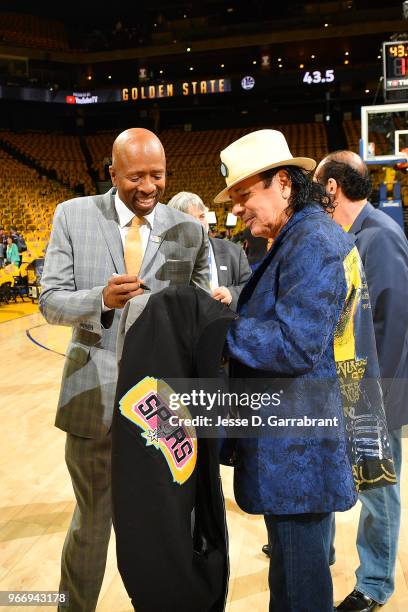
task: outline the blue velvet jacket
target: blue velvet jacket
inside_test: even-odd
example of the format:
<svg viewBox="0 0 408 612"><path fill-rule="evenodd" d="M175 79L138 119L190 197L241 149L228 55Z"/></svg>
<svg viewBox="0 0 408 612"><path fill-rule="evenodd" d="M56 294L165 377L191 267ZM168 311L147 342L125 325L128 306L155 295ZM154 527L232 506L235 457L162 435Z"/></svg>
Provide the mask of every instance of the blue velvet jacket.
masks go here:
<svg viewBox="0 0 408 612"><path fill-rule="evenodd" d="M356 502L358 490L396 482L386 428L369 297L360 259L352 237L343 232L319 206L311 204L291 217L242 291L238 304L239 319L233 322L227 337L232 376L244 380L258 378L264 390L267 379L273 391L284 390L280 407L263 407L257 412L265 424L271 414L281 417L331 419L335 427L297 427L297 419L276 435L267 424L256 437L242 438L236 441L232 460L235 466L234 485L237 502L245 512L257 514L292 514L348 510Z"/></svg>

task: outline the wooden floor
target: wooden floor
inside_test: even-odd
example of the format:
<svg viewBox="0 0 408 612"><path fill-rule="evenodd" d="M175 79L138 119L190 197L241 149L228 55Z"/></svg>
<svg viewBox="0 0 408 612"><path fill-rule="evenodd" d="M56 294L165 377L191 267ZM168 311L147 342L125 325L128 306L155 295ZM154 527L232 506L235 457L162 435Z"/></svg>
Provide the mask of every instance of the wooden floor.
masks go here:
<svg viewBox="0 0 408 612"><path fill-rule="evenodd" d="M0 452L0 590L56 590L59 578L59 558L65 534L74 506L72 489L64 462L64 434L53 426L63 358L59 353L63 353L69 337L69 329L48 326L40 315L36 314L0 324L0 347L1 361L0 394L1 441ZM225 469L223 473L230 537L231 575L227 611L232 612L254 612L268 610L267 573L268 561L259 549L266 540L263 518L245 515L237 506L232 493L232 470ZM342 599L354 587L354 570L357 565L355 540L358 506L351 511L337 515L337 562L333 569L335 601ZM387 612L408 612L408 531L407 516L408 494L406 461L402 481L403 507L401 534L396 576L396 591L390 602L382 609ZM106 573L97 610L101 612L123 612L132 610L115 565L114 540L112 536ZM56 352L45 350L27 338L26 330L30 330L32 338ZM23 607L10 607L10 610L28 610Z"/></svg>

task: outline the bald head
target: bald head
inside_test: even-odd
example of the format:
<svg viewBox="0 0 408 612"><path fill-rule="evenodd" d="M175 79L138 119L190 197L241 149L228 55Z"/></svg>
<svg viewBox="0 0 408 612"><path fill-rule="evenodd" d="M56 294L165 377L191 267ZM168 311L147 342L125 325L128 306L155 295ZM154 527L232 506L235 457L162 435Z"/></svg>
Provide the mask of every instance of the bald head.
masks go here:
<svg viewBox="0 0 408 612"><path fill-rule="evenodd" d="M319 168L320 168L327 163L332 161L344 164L354 169L358 173L362 175L367 174L367 168L365 164L359 155L352 151L346 150L341 150L330 153L321 161L316 170L315 175L319 177Z"/></svg>
<svg viewBox="0 0 408 612"><path fill-rule="evenodd" d="M123 131L114 141L112 151L112 163L110 170L113 185L117 188L120 199L138 216L143 216L150 213L164 192L165 182L166 163L164 150L162 144L156 135L152 132L143 128L133 128Z"/></svg>
<svg viewBox="0 0 408 612"><path fill-rule="evenodd" d="M120 163L126 162L130 157L136 153L147 153L154 152L157 154L162 156L165 164L165 153L161 142L157 136L152 132L143 128L131 128L120 133L117 137L113 144L112 151L112 165L114 166Z"/></svg>
<svg viewBox="0 0 408 612"><path fill-rule="evenodd" d="M315 180L324 186L331 195L338 196L337 190L340 190L345 199L353 202L366 201L371 191L371 183L367 167L361 158L356 153L346 150L340 150L329 154L319 163L314 176Z"/></svg>

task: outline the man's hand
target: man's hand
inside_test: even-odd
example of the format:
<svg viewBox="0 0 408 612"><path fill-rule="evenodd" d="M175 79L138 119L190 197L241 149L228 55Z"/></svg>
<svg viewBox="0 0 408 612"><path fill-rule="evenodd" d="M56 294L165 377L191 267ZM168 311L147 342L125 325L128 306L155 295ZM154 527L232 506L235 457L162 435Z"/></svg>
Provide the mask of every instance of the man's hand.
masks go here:
<svg viewBox="0 0 408 612"><path fill-rule="evenodd" d="M227 305L230 305L232 301L232 296L228 288L222 286L213 290L212 295L213 298Z"/></svg>
<svg viewBox="0 0 408 612"><path fill-rule="evenodd" d="M119 308L123 308L127 301L136 296L144 293L144 290L140 288L140 284L144 281L133 275L128 275L114 275L109 278L108 284L103 291L103 301L106 307L112 309Z"/></svg>

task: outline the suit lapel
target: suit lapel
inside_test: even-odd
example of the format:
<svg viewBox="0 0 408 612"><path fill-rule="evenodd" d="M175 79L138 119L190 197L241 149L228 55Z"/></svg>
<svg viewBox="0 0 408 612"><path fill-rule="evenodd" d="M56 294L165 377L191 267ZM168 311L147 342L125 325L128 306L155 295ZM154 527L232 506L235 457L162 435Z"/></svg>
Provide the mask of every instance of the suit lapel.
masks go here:
<svg viewBox="0 0 408 612"><path fill-rule="evenodd" d="M97 205L98 211L98 221L103 234L115 268L118 274L126 274L124 259L123 248L118 225L118 220L114 202L114 190L112 189L98 199Z"/></svg>
<svg viewBox="0 0 408 612"><path fill-rule="evenodd" d="M167 213L166 205L159 203L156 206L153 225L149 238L147 246L142 263L140 273L140 277L142 278L151 261L154 259L167 231L171 226Z"/></svg>
<svg viewBox="0 0 408 612"><path fill-rule="evenodd" d="M228 267L228 260L226 251L223 248L222 240L209 238L210 242L213 249L215 261L217 269L218 281L219 286L227 286L231 284L228 277L229 272ZM221 269L222 265L225 269Z"/></svg>

